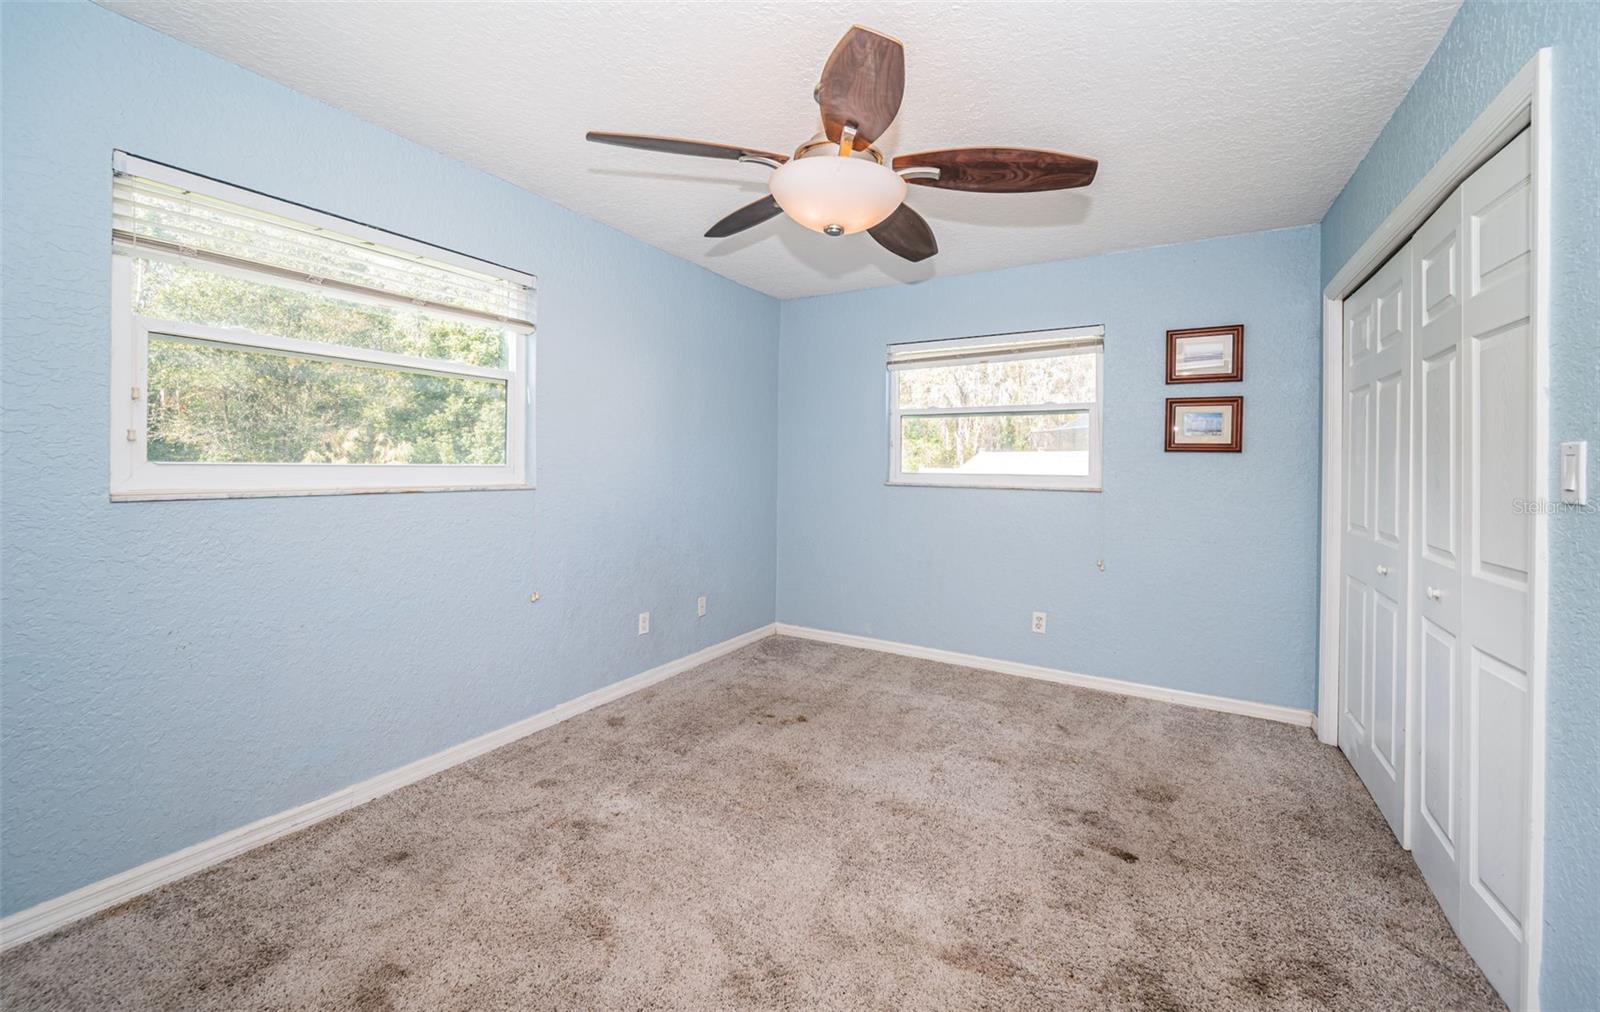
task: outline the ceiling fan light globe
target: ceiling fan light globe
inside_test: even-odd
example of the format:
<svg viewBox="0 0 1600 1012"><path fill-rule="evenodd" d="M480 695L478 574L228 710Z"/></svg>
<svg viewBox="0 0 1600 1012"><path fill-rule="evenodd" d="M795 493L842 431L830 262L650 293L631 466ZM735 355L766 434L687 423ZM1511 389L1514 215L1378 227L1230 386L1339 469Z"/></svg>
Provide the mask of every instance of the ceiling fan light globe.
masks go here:
<svg viewBox="0 0 1600 1012"><path fill-rule="evenodd" d="M785 213L805 227L829 235L858 233L874 227L890 216L903 202L907 189L906 181L891 169L870 159L822 155L791 160L773 172L770 182L772 196Z"/></svg>

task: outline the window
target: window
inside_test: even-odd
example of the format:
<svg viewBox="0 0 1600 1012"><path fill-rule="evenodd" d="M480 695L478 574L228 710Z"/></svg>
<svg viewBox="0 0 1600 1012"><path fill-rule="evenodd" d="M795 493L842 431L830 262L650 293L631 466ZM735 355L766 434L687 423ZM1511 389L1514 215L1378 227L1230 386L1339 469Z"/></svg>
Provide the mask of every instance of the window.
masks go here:
<svg viewBox="0 0 1600 1012"><path fill-rule="evenodd" d="M529 487L533 277L372 228L118 153L113 184L113 318L111 492L114 499L134 499L509 487Z"/></svg>
<svg viewBox="0 0 1600 1012"><path fill-rule="evenodd" d="M1101 474L1101 417L1104 328L1090 327L930 342L890 345L888 354L890 483L1005 488L1099 490Z"/></svg>

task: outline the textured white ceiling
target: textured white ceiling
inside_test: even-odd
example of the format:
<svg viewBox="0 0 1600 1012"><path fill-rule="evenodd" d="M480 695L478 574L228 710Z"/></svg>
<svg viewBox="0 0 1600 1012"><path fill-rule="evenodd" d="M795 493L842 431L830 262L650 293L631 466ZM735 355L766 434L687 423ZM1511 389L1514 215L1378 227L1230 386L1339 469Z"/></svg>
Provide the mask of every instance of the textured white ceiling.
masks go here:
<svg viewBox="0 0 1600 1012"><path fill-rule="evenodd" d="M158 0L101 0L103 5L756 289L785 299L1319 221L1431 54L1459 0L1240 2L578 4L265 2L175 3ZM781 217L723 241L701 237L713 221L766 192L766 168L587 144L588 128L672 135L788 152L820 128L811 88L832 45L853 22L899 37L907 47L907 91L899 119L878 145L888 154L944 146L1011 145L1051 148L1101 159L1099 178L1087 190L992 196L913 187L909 202L933 224L941 253L920 265L903 263L863 235L829 239Z"/></svg>

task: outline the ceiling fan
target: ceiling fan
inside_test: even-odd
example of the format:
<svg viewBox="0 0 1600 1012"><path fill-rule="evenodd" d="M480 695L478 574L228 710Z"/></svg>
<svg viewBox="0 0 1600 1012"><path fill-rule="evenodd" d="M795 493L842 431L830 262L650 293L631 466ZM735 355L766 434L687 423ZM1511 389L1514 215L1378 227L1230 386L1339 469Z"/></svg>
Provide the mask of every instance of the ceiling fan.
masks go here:
<svg viewBox="0 0 1600 1012"><path fill-rule="evenodd" d="M1046 150L1013 147L953 148L898 155L888 164L873 144L897 116L904 93L904 48L897 39L854 25L839 41L827 61L813 95L820 107L824 130L800 146L792 157L759 149L656 136L590 131L588 141L669 153L732 160L771 167L770 194L729 214L705 232L710 239L733 235L784 212L807 228L833 237L866 231L884 248L908 261L919 262L937 253L937 244L928 222L904 202L908 183L947 189L995 193L1037 192L1086 186L1095 179L1097 160Z"/></svg>

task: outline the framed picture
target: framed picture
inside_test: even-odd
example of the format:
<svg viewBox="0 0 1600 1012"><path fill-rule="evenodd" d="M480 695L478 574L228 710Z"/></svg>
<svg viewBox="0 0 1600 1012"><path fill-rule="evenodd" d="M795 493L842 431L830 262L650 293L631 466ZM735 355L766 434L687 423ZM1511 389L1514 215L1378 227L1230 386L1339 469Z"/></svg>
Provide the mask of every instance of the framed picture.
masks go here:
<svg viewBox="0 0 1600 1012"><path fill-rule="evenodd" d="M1239 396L1219 397L1170 398L1166 400L1166 426L1165 449L1170 452L1242 452L1243 398Z"/></svg>
<svg viewBox="0 0 1600 1012"><path fill-rule="evenodd" d="M1240 381L1243 376L1243 325L1167 330L1167 356L1166 379L1167 384Z"/></svg>

